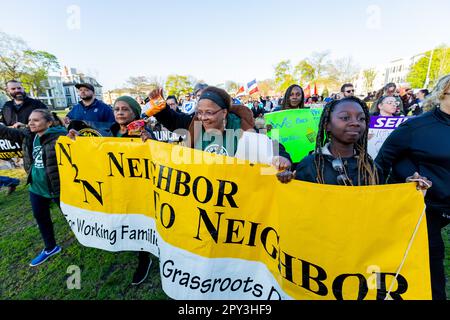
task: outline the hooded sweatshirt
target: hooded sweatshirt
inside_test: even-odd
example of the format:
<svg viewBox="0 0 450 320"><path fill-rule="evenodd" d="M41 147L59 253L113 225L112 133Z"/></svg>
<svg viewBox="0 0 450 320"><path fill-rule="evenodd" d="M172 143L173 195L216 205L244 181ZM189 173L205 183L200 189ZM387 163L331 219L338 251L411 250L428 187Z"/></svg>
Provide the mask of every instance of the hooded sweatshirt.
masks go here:
<svg viewBox="0 0 450 320"><path fill-rule="evenodd" d="M404 182L407 177L412 175L416 172L423 176L428 178L433 184L426 194L425 201L428 208L444 213L450 214L450 115L443 112L438 108L435 109L401 124L397 129L392 132L384 143L375 160L383 170L384 176L389 178L390 182Z"/></svg>

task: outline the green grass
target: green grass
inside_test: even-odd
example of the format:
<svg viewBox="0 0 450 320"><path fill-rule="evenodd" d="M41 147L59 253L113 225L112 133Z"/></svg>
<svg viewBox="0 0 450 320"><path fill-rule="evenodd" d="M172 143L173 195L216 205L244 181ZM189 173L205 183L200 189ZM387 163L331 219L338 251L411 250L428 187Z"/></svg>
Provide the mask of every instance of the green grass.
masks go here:
<svg viewBox="0 0 450 320"><path fill-rule="evenodd" d="M449 280L450 274L450 225L446 225L448 226L443 229L442 234L445 245L445 259L444 261L446 278L447 278L446 286L446 290L447 300L450 300L450 278Z"/></svg>
<svg viewBox="0 0 450 320"><path fill-rule="evenodd" d="M43 242L32 214L27 188L24 184L25 174L22 169L0 171L0 174L20 178L22 183L12 195L7 196L5 187L0 192L0 299L71 299L75 300L96 299L121 300L165 300L169 299L161 288L158 259L153 256L153 262L148 279L138 287L131 286L132 275L137 265L137 254L133 252L127 252L113 253L80 245L74 236L62 214L56 206L52 208L52 214L57 242L63 247L62 252L47 262L35 268L29 267L29 262L43 249ZM67 281L71 274L67 273L67 268L72 265L78 266L81 270L81 290L67 288ZM446 244L446 258L445 262L446 276L450 276L450 225L443 230L443 237ZM447 281L447 296L450 297L450 281Z"/></svg>
<svg viewBox="0 0 450 320"><path fill-rule="evenodd" d="M38 299L43 300L54 299L83 300L87 299L130 300L165 300L169 299L161 287L158 258L152 257L153 262L148 279L137 287L131 285L132 276L137 265L137 252L124 252L114 253L82 246L76 239L59 209L55 205L52 209L52 214L57 242L63 247L62 252L43 264L33 268L29 267L29 263L43 248L43 243L31 210L27 188L24 184L25 176L23 169L0 171L0 174L20 178L22 183L12 195L6 196L6 188L0 189L0 299ZM74 273L67 273L67 268L72 265L78 266L81 270L81 289L67 289L67 280Z"/></svg>

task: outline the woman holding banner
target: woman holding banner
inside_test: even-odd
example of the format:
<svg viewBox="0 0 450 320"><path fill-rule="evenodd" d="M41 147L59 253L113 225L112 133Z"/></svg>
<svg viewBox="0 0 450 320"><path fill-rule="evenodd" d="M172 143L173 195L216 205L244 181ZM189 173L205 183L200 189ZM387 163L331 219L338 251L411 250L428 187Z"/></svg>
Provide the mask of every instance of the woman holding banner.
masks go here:
<svg viewBox="0 0 450 320"><path fill-rule="evenodd" d="M424 107L428 112L419 117L408 120L391 133L383 145L375 161L379 164L385 175L389 175L390 181L395 182L404 181L405 176L417 171L433 180L433 187L426 193L425 202L427 207L426 213L429 243L430 263L432 294L434 300L446 300L446 281L444 268L445 246L440 232L450 221L450 92L450 75L446 75L439 80L431 95L427 97Z"/></svg>
<svg viewBox="0 0 450 320"><path fill-rule="evenodd" d="M375 185L379 183L379 178L377 169L367 150L367 143L369 120L368 108L364 102L353 96L339 100L334 100L326 105L321 115L314 153L305 157L298 165L294 173L287 171L278 175L279 180L284 183L289 182L293 178L304 181L325 184L353 186L364 185Z"/></svg>
<svg viewBox="0 0 450 320"><path fill-rule="evenodd" d="M215 87L210 86L204 89L198 101L196 113L191 115L177 112L167 107L162 96L162 89L156 89L150 93L152 101L156 101L153 108L147 111L147 116L155 116L157 120L163 124L169 131L174 131L178 129L184 129L189 131L189 135L190 147L204 151L232 157L236 154L239 136L232 134L232 141L227 141L226 130L232 130L251 131L255 129L255 123L252 112L250 109L242 105L232 105L232 99L225 90ZM281 144L278 144L279 150L279 155L273 157L272 164L279 170L284 170L291 167L290 157Z"/></svg>
<svg viewBox="0 0 450 320"><path fill-rule="evenodd" d="M369 120L369 111L366 104L356 97L348 97L343 99L330 102L324 108L320 120L314 153L305 157L299 164L294 172L286 171L278 174L278 179L284 184L294 179L316 183L349 186L377 185L384 181L380 171L368 153L367 147ZM431 182L417 175L414 179L422 179L426 182L419 181L417 186L425 190Z"/></svg>
<svg viewBox="0 0 450 320"><path fill-rule="evenodd" d="M156 139L148 127L145 126L145 121L140 120L141 111L141 107L139 103L131 97L127 96L123 96L116 99L113 108L113 110L115 121L111 127L110 130L113 137L125 137L123 138L140 136L144 141L148 139ZM132 285L139 285L147 278L152 262L151 257L149 252L139 251L138 256L138 265L132 280ZM73 129L69 131L68 136L73 139L80 134Z"/></svg>
<svg viewBox="0 0 450 320"><path fill-rule="evenodd" d="M34 109L30 115L27 128L18 129L10 128L4 126L0 126L0 138L4 138L16 141L21 141L24 158L24 167L28 175L27 182L29 185L29 191L32 210L45 245L44 249L31 261L30 266L34 267L46 261L47 259L61 251L61 247L56 244L50 212L50 208L51 202L55 202L59 207L60 187L60 182L55 148L55 144L58 138L67 134L61 120L47 109Z"/></svg>

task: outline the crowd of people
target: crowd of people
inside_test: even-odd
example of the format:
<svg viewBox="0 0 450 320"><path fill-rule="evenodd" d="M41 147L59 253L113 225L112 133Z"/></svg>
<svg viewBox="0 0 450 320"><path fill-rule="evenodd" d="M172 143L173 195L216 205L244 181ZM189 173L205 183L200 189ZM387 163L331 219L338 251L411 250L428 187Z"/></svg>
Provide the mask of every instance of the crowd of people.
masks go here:
<svg viewBox="0 0 450 320"><path fill-rule="evenodd" d="M81 100L62 121L44 105L38 101L27 96L20 82L14 80L7 82L7 91L12 99L3 107L0 137L20 142L22 146L32 209L44 242L44 249L31 261L30 266L37 266L61 251L54 236L49 207L51 202L59 203L60 186L54 147L57 138L63 134L75 139L80 134L73 124L79 121L108 124L105 130L113 137L141 136L143 142L156 138L153 130L167 130L171 132L182 129L188 132L185 146L231 157L235 155L239 136L227 136L227 130L256 131L264 127L264 114L292 109L303 109L319 104L323 109L320 120L315 148L299 164L293 164L290 155L279 142L273 141L279 151L272 160L272 164L278 171L277 177L280 183L288 183L294 179L315 183L349 186L361 186L414 181L418 189L427 190L425 198L429 245L432 297L437 300L446 299L444 261L445 248L440 232L450 221L450 140L445 138L450 135L450 74L440 79L431 93L426 89L414 90L407 88L402 96L395 83L389 83L377 92L370 93L363 99L356 97L354 86L349 83L343 84L339 93L326 97L315 95L306 98L303 88L298 84L291 85L281 97L261 97L243 101L228 94L225 90L202 83L197 85L192 93L183 97L169 96L165 98L162 89L158 88L149 93L148 98L124 96L117 99L111 107L96 99L94 89L90 84L77 84ZM389 136L376 158L372 159L367 150L369 121L371 116L412 116ZM149 253L139 252L137 268L132 281L136 286L146 279L152 261ZM17 186L18 182L2 177L0 182L7 186Z"/></svg>

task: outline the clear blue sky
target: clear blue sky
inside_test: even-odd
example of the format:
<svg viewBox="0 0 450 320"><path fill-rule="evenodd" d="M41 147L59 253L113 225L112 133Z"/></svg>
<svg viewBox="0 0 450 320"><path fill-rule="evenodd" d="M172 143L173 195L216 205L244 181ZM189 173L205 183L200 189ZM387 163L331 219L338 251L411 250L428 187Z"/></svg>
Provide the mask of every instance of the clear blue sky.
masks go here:
<svg viewBox="0 0 450 320"><path fill-rule="evenodd" d="M272 77L274 66L283 59L290 59L294 64L316 51L330 50L334 58L351 55L363 68L426 51L440 44L450 44L450 0L378 0L360 1L342 0L338 1L314 0L222 0L166 0L162 1L126 0L37 0L11 1L1 0L0 31L23 38L32 49L48 51L57 56L61 64L71 66L96 76L105 89L111 89L121 86L129 76L141 75L163 77L173 73L193 76L214 85L230 79L242 83L255 79L260 80ZM79 6L80 14L80 29L67 27L73 20L73 12L67 12L71 5Z"/></svg>

